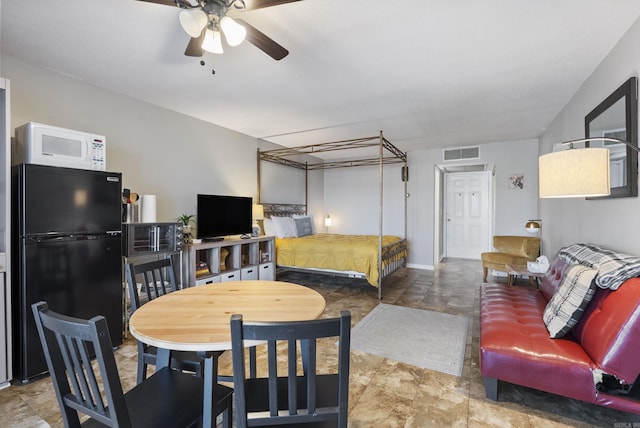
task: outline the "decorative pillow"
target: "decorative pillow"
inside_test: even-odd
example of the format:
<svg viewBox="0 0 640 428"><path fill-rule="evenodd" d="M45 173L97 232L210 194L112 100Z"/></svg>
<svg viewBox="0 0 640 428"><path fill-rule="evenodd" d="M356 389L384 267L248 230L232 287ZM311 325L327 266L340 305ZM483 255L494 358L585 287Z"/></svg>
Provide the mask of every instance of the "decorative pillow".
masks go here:
<svg viewBox="0 0 640 428"><path fill-rule="evenodd" d="M292 215L292 217L294 220L298 219L302 219L306 218L310 219L312 231L311 233L314 234L316 233L315 227L315 223L312 215L303 215L296 214Z"/></svg>
<svg viewBox="0 0 640 428"><path fill-rule="evenodd" d="M281 238L287 238L296 237L296 232L294 220L290 217L272 217L273 223L275 227L276 231L276 237Z"/></svg>
<svg viewBox="0 0 640 428"><path fill-rule="evenodd" d="M567 269L563 281L545 308L543 315L543 319L551 338L561 338L578 322L583 314L585 309L595 293L597 286L594 279L598 271L582 265L572 265Z"/></svg>
<svg viewBox="0 0 640 428"><path fill-rule="evenodd" d="M270 218L265 218L263 221L263 226L265 235L270 236L275 236L276 234L275 225L274 227L273 220Z"/></svg>
<svg viewBox="0 0 640 428"><path fill-rule="evenodd" d="M311 235L313 234L312 223L310 217L306 217L302 218L297 218L293 219L296 229L296 236L301 237Z"/></svg>

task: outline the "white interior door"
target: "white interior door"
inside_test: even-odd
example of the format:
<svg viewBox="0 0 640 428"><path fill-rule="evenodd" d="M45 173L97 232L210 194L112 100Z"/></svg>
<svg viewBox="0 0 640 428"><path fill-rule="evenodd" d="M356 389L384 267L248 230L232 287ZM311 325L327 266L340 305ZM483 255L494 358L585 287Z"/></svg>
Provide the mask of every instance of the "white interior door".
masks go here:
<svg viewBox="0 0 640 428"><path fill-rule="evenodd" d="M491 174L488 170L483 172L449 173L445 175L445 234L446 256L458 258L479 259L481 253L490 249L490 228L491 220L490 205L491 195L490 188Z"/></svg>

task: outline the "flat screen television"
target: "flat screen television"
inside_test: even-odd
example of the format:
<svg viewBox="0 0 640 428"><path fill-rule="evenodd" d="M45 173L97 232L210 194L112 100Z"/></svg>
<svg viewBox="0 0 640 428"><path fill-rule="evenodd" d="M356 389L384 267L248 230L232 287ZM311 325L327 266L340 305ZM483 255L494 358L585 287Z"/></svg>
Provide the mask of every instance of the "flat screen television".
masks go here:
<svg viewBox="0 0 640 428"><path fill-rule="evenodd" d="M211 240L220 239L228 235L251 234L252 230L252 197L244 197L215 195L197 194L197 237L204 240Z"/></svg>

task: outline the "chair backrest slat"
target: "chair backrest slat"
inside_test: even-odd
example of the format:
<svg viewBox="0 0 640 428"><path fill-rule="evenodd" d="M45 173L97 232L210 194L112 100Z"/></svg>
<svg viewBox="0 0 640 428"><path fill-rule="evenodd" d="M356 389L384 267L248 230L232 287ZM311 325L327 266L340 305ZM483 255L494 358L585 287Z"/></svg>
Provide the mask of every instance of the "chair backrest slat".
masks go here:
<svg viewBox="0 0 640 428"><path fill-rule="evenodd" d="M287 341L288 353L288 407L289 415L293 415L297 414L297 348L295 339L290 339Z"/></svg>
<svg viewBox="0 0 640 428"><path fill-rule="evenodd" d="M278 416L278 399L277 376L277 342L274 340L269 340L267 345L268 349L268 374L269 406L270 416ZM235 366L234 368L234 374L235 372Z"/></svg>
<svg viewBox="0 0 640 428"><path fill-rule="evenodd" d="M317 344L315 340L303 340L300 345L308 350L304 351L308 354L308 358L306 360L308 366L305 369L305 373L308 377L307 386L307 412L312 415L316 410L316 375L317 365L316 361L317 353L316 348Z"/></svg>

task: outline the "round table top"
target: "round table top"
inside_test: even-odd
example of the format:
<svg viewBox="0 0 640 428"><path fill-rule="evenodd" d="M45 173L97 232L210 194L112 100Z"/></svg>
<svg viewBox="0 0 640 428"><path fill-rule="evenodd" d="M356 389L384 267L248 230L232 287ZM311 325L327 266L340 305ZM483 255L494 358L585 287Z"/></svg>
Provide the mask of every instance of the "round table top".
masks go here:
<svg viewBox="0 0 640 428"><path fill-rule="evenodd" d="M316 291L300 285L276 281L237 281L196 286L173 292L155 299L141 306L130 318L129 327L133 336L146 344L172 350L195 351L219 351L231 349L230 320L232 314L241 314L244 321L299 321L316 319L323 313L326 303L323 297Z"/></svg>

